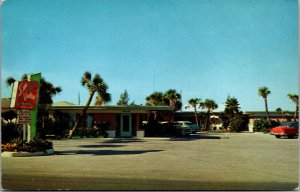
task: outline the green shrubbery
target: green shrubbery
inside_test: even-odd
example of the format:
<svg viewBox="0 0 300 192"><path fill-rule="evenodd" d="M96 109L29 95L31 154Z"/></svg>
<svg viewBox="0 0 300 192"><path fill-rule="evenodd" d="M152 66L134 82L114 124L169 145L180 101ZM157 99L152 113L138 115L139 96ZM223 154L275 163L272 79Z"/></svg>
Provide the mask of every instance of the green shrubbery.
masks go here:
<svg viewBox="0 0 300 192"><path fill-rule="evenodd" d="M231 132L240 132L246 130L247 130L248 121L249 120L244 117L242 117L236 116L238 117L234 117L229 120L229 124L228 127Z"/></svg>
<svg viewBox="0 0 300 192"><path fill-rule="evenodd" d="M2 143L6 143L12 141L10 140L21 138L22 136L22 128L21 126L14 123L6 123L1 125L1 139Z"/></svg>
<svg viewBox="0 0 300 192"><path fill-rule="evenodd" d="M49 149L53 149L53 143L46 140L37 139L27 142L21 142L23 141L16 139L14 139L9 142L9 143L4 144L3 143L1 147L2 151L21 152L31 152L44 151Z"/></svg>
<svg viewBox="0 0 300 192"><path fill-rule="evenodd" d="M73 135L73 136L77 136L82 138L85 137L89 138L104 137L104 138L108 137L108 133L105 131L109 128L110 124L109 122L97 122L97 124L92 128L80 128L76 129Z"/></svg>
<svg viewBox="0 0 300 192"><path fill-rule="evenodd" d="M104 138L108 137L108 133L105 130L101 129L101 130L90 128L80 128L76 129L73 135L73 137L77 137L76 136L81 138L85 137L87 138L91 138L104 137Z"/></svg>
<svg viewBox="0 0 300 192"><path fill-rule="evenodd" d="M255 120L254 123L253 128L255 132L265 132L265 133L270 131L270 128L275 127L281 124L280 123L280 122L277 121L273 121L272 119L271 124L266 120Z"/></svg>
<svg viewBox="0 0 300 192"><path fill-rule="evenodd" d="M235 132L240 132L243 128L243 124L244 124L242 119L238 117L232 117L234 118L230 119L228 127L229 127L230 131Z"/></svg>

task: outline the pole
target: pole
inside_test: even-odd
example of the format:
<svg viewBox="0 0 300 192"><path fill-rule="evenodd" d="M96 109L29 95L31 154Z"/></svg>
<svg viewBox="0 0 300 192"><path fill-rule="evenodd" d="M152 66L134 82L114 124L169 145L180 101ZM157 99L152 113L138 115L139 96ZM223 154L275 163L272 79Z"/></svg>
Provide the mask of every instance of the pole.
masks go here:
<svg viewBox="0 0 300 192"><path fill-rule="evenodd" d="M180 97L181 95L180 101L182 104L182 90L180 88ZM180 110L181 110L182 113L183 109L182 111L183 105L183 103L182 106Z"/></svg>
<svg viewBox="0 0 300 192"><path fill-rule="evenodd" d="M26 128L27 134L27 141L28 143L31 139L32 141L31 136L31 128L30 124L25 125L27 126L27 130Z"/></svg>
<svg viewBox="0 0 300 192"><path fill-rule="evenodd" d="M26 134L27 130L26 124L23 124L23 141L27 140Z"/></svg>
<svg viewBox="0 0 300 192"><path fill-rule="evenodd" d="M29 129L29 139L32 140L36 137L36 129L37 119L38 107L38 103L39 99L37 99L37 101L36 105L34 109L30 111L31 121ZM38 88L39 89L40 88L41 73L36 73L34 74L30 74L28 75L28 79L33 81L37 81L39 85ZM38 96L39 96L39 90L38 89Z"/></svg>

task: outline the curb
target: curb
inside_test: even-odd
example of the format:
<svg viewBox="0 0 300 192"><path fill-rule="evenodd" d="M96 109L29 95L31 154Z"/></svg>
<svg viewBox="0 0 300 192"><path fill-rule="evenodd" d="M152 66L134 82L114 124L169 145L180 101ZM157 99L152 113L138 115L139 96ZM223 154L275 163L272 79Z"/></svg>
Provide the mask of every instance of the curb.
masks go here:
<svg viewBox="0 0 300 192"><path fill-rule="evenodd" d="M41 156L52 155L56 152L52 149L47 149L49 150L34 152L35 153L27 152L11 152L5 151L1 153L1 157L24 157Z"/></svg>

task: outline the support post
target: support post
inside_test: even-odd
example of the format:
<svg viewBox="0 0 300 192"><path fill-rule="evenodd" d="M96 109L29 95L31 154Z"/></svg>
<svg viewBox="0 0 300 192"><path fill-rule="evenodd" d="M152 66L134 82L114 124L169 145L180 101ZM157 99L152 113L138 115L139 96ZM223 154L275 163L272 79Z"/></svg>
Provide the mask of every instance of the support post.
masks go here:
<svg viewBox="0 0 300 192"><path fill-rule="evenodd" d="M31 120L30 127L30 132L28 133L29 135L29 139L32 140L36 137L36 127L37 119L38 107L38 103L39 99L37 99L35 108L34 109L30 111ZM35 74L30 74L28 75L28 79L33 81L37 81L39 85L38 88L39 89L40 89L40 83L41 77L41 73L37 73ZM38 91L38 97L39 95L39 90Z"/></svg>
<svg viewBox="0 0 300 192"><path fill-rule="evenodd" d="M27 129L26 124L23 124L23 141L27 140L27 135L26 137L27 133L26 135L27 132Z"/></svg>

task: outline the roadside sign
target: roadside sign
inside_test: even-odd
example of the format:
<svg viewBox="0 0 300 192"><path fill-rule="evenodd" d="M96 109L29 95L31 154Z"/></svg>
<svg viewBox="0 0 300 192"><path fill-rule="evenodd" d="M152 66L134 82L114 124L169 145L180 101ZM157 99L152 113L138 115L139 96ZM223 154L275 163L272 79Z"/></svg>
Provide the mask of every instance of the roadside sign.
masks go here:
<svg viewBox="0 0 300 192"><path fill-rule="evenodd" d="M38 99L39 83L36 81L20 81L14 83L12 96L11 105L12 108L21 109L33 109L36 107L37 99Z"/></svg>
<svg viewBox="0 0 300 192"><path fill-rule="evenodd" d="M15 109L19 109L19 115L18 122L19 124L23 124L23 130L24 128L23 135L23 139L27 137L27 141L33 140L36 136L36 129L37 119L38 107L39 89L41 78L41 73L35 73L33 74L28 74L27 76L27 80L20 81L16 82L13 84L13 88L10 107ZM27 109L22 111L21 109Z"/></svg>

